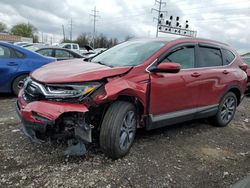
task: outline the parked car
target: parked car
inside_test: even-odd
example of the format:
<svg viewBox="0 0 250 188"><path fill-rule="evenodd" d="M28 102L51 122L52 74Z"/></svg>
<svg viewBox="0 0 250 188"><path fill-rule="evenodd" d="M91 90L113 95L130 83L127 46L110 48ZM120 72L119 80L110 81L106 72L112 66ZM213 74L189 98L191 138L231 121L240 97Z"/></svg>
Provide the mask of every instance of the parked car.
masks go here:
<svg viewBox="0 0 250 188"><path fill-rule="evenodd" d="M36 52L42 55L56 58L58 60L56 61L65 60L76 58L84 58L83 56L70 50L62 48L48 47L44 47L46 48L43 48L36 50Z"/></svg>
<svg viewBox="0 0 250 188"><path fill-rule="evenodd" d="M243 57L244 62L247 64L248 64L247 74L248 76L248 81L246 94L249 95L250 95L250 57Z"/></svg>
<svg viewBox="0 0 250 188"><path fill-rule="evenodd" d="M93 47L92 49L89 45L85 45L84 48L80 48L78 44L76 43L62 43L58 46L62 48L68 49L82 55L86 55L90 54L95 53L93 49Z"/></svg>
<svg viewBox="0 0 250 188"><path fill-rule="evenodd" d="M101 149L108 156L114 159L122 157L128 153L135 137L137 127L149 130L190 120L202 118L208 118L213 125L221 127L228 125L233 118L237 107L243 98L247 83L246 66L235 50L223 43L202 39L183 38L171 41L163 39L132 40L118 45L93 58L91 62L82 62L82 60L70 60L47 65L33 72L20 93L17 104L17 112L22 120L24 133L33 141L40 143L45 141L49 138L69 139L69 145L64 154L85 154L85 143L92 142L92 132L98 133Z"/></svg>
<svg viewBox="0 0 250 188"><path fill-rule="evenodd" d="M26 42L15 42L12 44L17 45L22 47L28 45L32 45L34 43Z"/></svg>
<svg viewBox="0 0 250 188"><path fill-rule="evenodd" d="M55 59L53 58L45 57L38 54L25 49L19 46L8 43L2 42L0 42L0 93L8 93L13 92L18 95L19 90L22 86L23 84L23 80L28 76L30 72L48 63L55 61Z"/></svg>

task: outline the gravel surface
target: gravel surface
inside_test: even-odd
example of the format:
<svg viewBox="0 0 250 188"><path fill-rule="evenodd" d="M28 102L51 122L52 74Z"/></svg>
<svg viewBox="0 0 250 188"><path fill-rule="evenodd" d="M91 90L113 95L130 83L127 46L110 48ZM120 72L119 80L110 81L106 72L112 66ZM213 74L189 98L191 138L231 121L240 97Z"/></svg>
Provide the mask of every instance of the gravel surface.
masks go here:
<svg viewBox="0 0 250 188"><path fill-rule="evenodd" d="M109 188L114 187L197 187L228 187L246 176L250 175L250 99L245 99L238 109L234 121L227 127L223 128L219 128L211 126L204 120L195 121L147 132L143 130L139 130L134 144L129 155L121 159L114 161L104 156L100 150L97 144L92 144L86 157L65 157L62 153L65 146L52 144L36 145L32 144L23 134L20 130L20 124L15 112L15 98L5 95L0 98L0 187L105 187Z"/></svg>

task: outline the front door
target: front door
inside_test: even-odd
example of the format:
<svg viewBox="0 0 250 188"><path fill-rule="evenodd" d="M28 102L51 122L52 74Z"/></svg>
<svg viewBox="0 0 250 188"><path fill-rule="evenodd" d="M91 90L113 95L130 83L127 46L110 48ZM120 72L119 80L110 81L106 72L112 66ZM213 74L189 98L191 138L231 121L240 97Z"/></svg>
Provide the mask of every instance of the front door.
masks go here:
<svg viewBox="0 0 250 188"><path fill-rule="evenodd" d="M190 45L188 46L182 46L175 49L168 53L162 62L173 62L181 64L181 69L179 73L150 73L151 79L151 86L150 101L149 114L154 117L158 117L159 120L165 117L171 117L167 115L173 115L173 117L189 113L192 114L197 106L197 99L200 93L199 75L196 74L195 67L195 53L196 45ZM191 114L189 119L192 119Z"/></svg>

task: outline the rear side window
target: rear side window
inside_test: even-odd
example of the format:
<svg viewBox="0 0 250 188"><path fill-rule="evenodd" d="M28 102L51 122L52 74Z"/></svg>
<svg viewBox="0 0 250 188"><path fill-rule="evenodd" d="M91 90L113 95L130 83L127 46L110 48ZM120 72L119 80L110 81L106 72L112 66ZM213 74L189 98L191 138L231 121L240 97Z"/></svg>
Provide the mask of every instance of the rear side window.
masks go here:
<svg viewBox="0 0 250 188"><path fill-rule="evenodd" d="M73 49L78 49L78 46L77 45L73 45Z"/></svg>
<svg viewBox="0 0 250 188"><path fill-rule="evenodd" d="M55 57L58 58L73 58L73 57L69 52L62 50L56 50L55 53Z"/></svg>
<svg viewBox="0 0 250 188"><path fill-rule="evenodd" d="M235 59L235 55L230 51L226 49L222 49L222 51L224 58L224 63L222 64L227 65L229 64Z"/></svg>
<svg viewBox="0 0 250 188"><path fill-rule="evenodd" d="M194 67L195 56L194 53L194 47L190 46L191 47L183 47L179 49L176 50L169 55L164 59L164 62L172 62L179 63L183 69L192 68Z"/></svg>
<svg viewBox="0 0 250 188"><path fill-rule="evenodd" d="M222 56L220 50L221 49L206 47L199 47L199 57L198 67L209 67L218 66L222 66L223 62L222 61Z"/></svg>
<svg viewBox="0 0 250 188"><path fill-rule="evenodd" d="M52 57L52 49L43 49L36 52L38 52L38 53L44 56L47 56Z"/></svg>
<svg viewBox="0 0 250 188"><path fill-rule="evenodd" d="M10 48L8 48L4 46L1 46L0 44L0 58L9 58L13 55L10 54L12 54Z"/></svg>
<svg viewBox="0 0 250 188"><path fill-rule="evenodd" d="M18 58L24 58L26 56L24 54L16 50L14 50L15 56Z"/></svg>

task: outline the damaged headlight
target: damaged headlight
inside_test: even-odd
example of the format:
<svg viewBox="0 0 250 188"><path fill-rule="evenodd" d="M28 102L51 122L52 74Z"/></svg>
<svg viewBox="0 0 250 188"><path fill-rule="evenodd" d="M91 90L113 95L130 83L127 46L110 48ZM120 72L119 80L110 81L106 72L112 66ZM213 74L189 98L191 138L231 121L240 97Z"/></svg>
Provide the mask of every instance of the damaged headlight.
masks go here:
<svg viewBox="0 0 250 188"><path fill-rule="evenodd" d="M30 97L35 98L37 97L43 99L41 98L48 99L68 99L66 98L75 99L81 99L90 94L103 85L101 84L103 83L95 82L78 83L66 84L43 84L35 81L30 78L28 78L25 82L24 86L25 94L29 96Z"/></svg>
<svg viewBox="0 0 250 188"><path fill-rule="evenodd" d="M83 97L91 93L102 85L98 82L90 82L92 83L76 84L49 84L45 86L45 91L43 91L46 98L59 98L57 99L64 98L78 98Z"/></svg>

